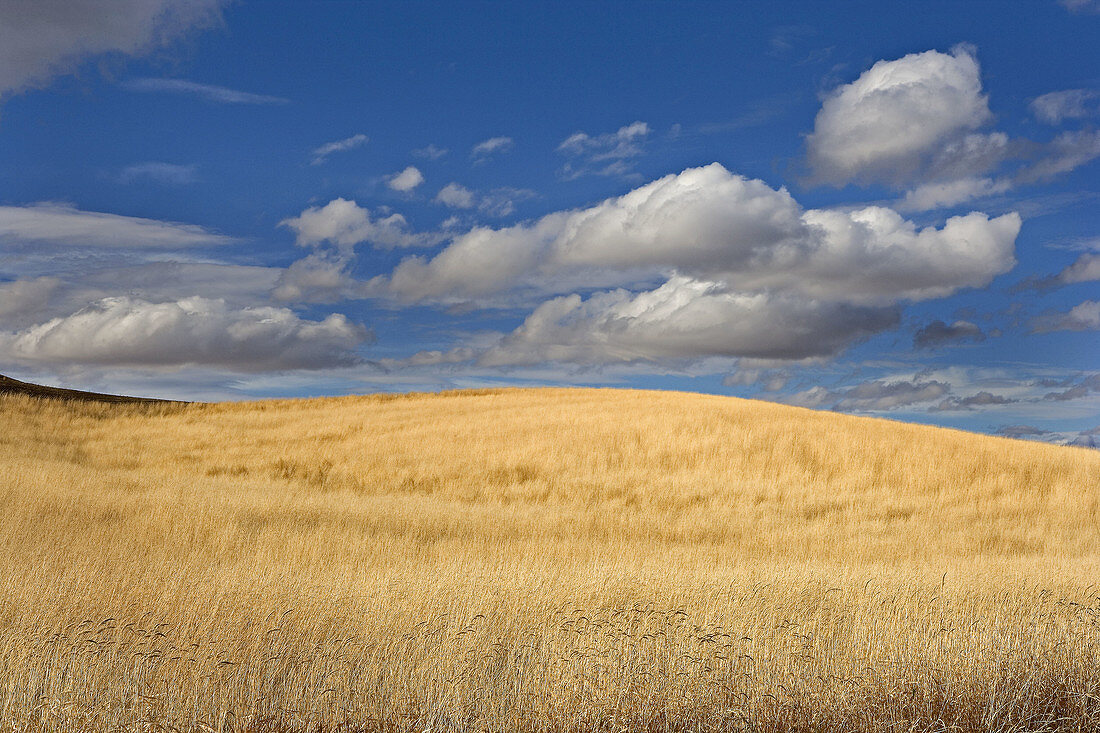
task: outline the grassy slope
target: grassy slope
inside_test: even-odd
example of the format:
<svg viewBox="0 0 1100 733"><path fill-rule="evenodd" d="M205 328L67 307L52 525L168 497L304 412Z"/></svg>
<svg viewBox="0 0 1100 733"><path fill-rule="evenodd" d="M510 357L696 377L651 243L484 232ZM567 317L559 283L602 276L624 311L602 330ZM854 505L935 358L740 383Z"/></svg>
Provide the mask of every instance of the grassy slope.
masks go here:
<svg viewBox="0 0 1100 733"><path fill-rule="evenodd" d="M1100 453L714 396L618 390L503 390L209 405L114 405L0 397L0 536L0 718L42 726L170 724L183 728L233 719L291 729L316 720L376 727L570 730L692 726L722 730L748 718L764 729L934 729L945 720L964 730L994 730L997 719L1035 726L1063 717L1083 729L1100 718L1095 580L1098 563Z"/></svg>

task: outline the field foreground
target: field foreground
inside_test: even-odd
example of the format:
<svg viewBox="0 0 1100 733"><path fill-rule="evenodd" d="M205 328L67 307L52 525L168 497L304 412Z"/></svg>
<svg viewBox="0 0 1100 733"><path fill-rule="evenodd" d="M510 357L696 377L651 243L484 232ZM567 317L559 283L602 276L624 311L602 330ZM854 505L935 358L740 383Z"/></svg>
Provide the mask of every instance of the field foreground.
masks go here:
<svg viewBox="0 0 1100 733"><path fill-rule="evenodd" d="M1100 730L1100 453L714 396L638 391L544 389L201 405L79 403L0 394L0 730L363 731L927 731Z"/></svg>

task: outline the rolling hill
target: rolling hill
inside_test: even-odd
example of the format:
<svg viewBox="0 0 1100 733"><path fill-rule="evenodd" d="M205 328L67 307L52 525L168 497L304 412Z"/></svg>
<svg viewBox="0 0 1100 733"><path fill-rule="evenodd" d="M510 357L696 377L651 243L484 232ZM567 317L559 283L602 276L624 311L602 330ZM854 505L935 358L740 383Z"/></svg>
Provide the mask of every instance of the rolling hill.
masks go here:
<svg viewBox="0 0 1100 733"><path fill-rule="evenodd" d="M1094 581L1100 572L1100 453L711 395L595 389L512 389L215 404L46 400L25 392L0 396L0 716L27 729L177 728L183 730L652 730L1086 730L1100 723L1100 619Z"/></svg>

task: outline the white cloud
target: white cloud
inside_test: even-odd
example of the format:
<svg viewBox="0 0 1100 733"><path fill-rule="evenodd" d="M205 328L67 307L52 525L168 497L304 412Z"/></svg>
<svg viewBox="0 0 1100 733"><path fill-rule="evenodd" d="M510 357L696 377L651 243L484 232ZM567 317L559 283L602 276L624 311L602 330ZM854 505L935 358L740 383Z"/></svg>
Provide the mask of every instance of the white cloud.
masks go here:
<svg viewBox="0 0 1100 733"><path fill-rule="evenodd" d="M352 295L355 289L355 284L350 274L350 258L324 252L316 252L291 264L280 276L272 291L272 297L279 302L313 303L336 302Z"/></svg>
<svg viewBox="0 0 1100 733"><path fill-rule="evenodd" d="M552 213L536 221L500 229L478 227L461 236L432 259L406 258L389 277L377 277L369 286L374 293L408 301L449 301L476 298L525 289L557 293L576 286L603 287L649 281L675 272L747 292L782 291L822 299L860 303L889 303L945 296L961 288L982 286L1014 265L1014 242L1020 226L1018 214L1008 214L993 219L978 213L949 218L943 227L919 229L888 208L868 207L851 211L803 210L784 189L775 190L760 181L735 176L717 163L660 179L587 209Z"/></svg>
<svg viewBox="0 0 1100 733"><path fill-rule="evenodd" d="M184 165L152 161L129 165L120 172L119 179L124 183L131 183L141 180L149 180L161 183L182 185L197 182L197 165Z"/></svg>
<svg viewBox="0 0 1100 733"><path fill-rule="evenodd" d="M439 147L433 144L430 144L425 147L413 150L412 154L417 157L429 160L436 160L446 155L449 151L445 148Z"/></svg>
<svg viewBox="0 0 1100 733"><path fill-rule="evenodd" d="M392 190L403 192L407 192L411 191L421 184L424 180L422 173L415 166L408 166L407 168L389 177L387 184Z"/></svg>
<svg viewBox="0 0 1100 733"><path fill-rule="evenodd" d="M1084 89L1071 89L1044 94L1032 100L1030 105L1033 113L1039 120L1054 125L1061 123L1065 119L1088 117L1098 112L1097 105L1093 103L1100 99L1100 92Z"/></svg>
<svg viewBox="0 0 1100 733"><path fill-rule="evenodd" d="M216 233L201 226L97 212L82 211L66 204L41 203L27 206L0 206L0 243L10 246L47 244L80 247L117 248L177 248L222 245L236 242L234 238Z"/></svg>
<svg viewBox="0 0 1100 733"><path fill-rule="evenodd" d="M404 247L429 246L439 241L438 236L412 233L407 230L407 222L402 215L395 213L373 219L368 209L360 207L354 201L338 198L321 207L311 207L305 210L297 217L289 218L280 222L280 226L286 226L296 233L296 241L299 246L312 246L327 241L337 246L346 253L350 253L356 244L367 242L377 247L386 249Z"/></svg>
<svg viewBox="0 0 1100 733"><path fill-rule="evenodd" d="M482 365L500 366L531 365L551 360L583 364L694 359L715 356L733 356L775 359L797 359L833 355L852 342L898 323L895 310L819 302L799 297L762 293L748 294L726 291L720 284L676 276L655 290L635 294L624 290L599 293L586 300L575 294L550 300L531 313L520 327L478 358Z"/></svg>
<svg viewBox="0 0 1100 733"><path fill-rule="evenodd" d="M486 193L475 192L453 181L442 188L435 198L435 202L453 208L469 210L476 207L482 214L494 217L507 217L514 213L517 202L534 197L538 194L526 189L504 188L494 189Z"/></svg>
<svg viewBox="0 0 1100 733"><path fill-rule="evenodd" d="M219 22L222 0L5 0L0 6L0 97L47 83L53 77L73 71L89 58L108 53L139 55L170 42L191 29Z"/></svg>
<svg viewBox="0 0 1100 733"><path fill-rule="evenodd" d="M1032 321L1032 328L1034 332L1042 333L1054 331L1075 331L1100 330L1100 301L1086 300L1065 313L1058 313L1039 316Z"/></svg>
<svg viewBox="0 0 1100 733"><path fill-rule="evenodd" d="M45 276L41 277L0 283L0 319L7 320L13 317L31 314L41 311L46 305L50 297L60 284L60 280L54 277Z"/></svg>
<svg viewBox="0 0 1100 733"><path fill-rule="evenodd" d="M1073 170L1100 157L1100 131L1082 130L1061 133L1042 148L1042 155L1038 161L1017 175L1017 180L1026 183L1048 180L1056 176Z"/></svg>
<svg viewBox="0 0 1100 733"><path fill-rule="evenodd" d="M363 134L356 134L346 138L324 144L314 149L311 153L312 158L311 165L320 165L324 163L331 154L343 152L360 147L368 142L369 138Z"/></svg>
<svg viewBox="0 0 1100 733"><path fill-rule="evenodd" d="M1062 271L1057 277L1062 284L1070 284L1100 280L1100 254L1090 253L1084 253L1073 263Z"/></svg>
<svg viewBox="0 0 1100 733"><path fill-rule="evenodd" d="M473 192L469 189L455 182L449 183L440 190L435 198L436 202L452 208L467 209L473 208L475 204L475 197Z"/></svg>
<svg viewBox="0 0 1100 733"><path fill-rule="evenodd" d="M510 151L514 145L514 140L510 137L500 136L490 138L475 145L471 151L471 157L480 160L485 160L490 156L497 153L504 153Z"/></svg>
<svg viewBox="0 0 1100 733"><path fill-rule="evenodd" d="M193 297L171 302L154 303L125 297L106 298L81 311L19 331L0 334L0 342L8 358L24 364L83 364L176 367L186 365L218 366L243 371L314 369L351 365L360 361L354 349L369 338L369 332L336 313L320 321L303 320L288 309L271 307L231 308L224 301Z"/></svg>
<svg viewBox="0 0 1100 733"><path fill-rule="evenodd" d="M838 185L853 182L877 181L898 184L919 177L943 148L986 123L991 117L981 84L978 62L968 48L958 47L949 54L932 51L909 55L893 61L879 61L852 83L841 86L826 98L816 118L813 132L807 139L809 163L817 180Z"/></svg>
<svg viewBox="0 0 1100 733"><path fill-rule="evenodd" d="M139 78L124 82L122 86L128 90L138 92L158 92L175 93L195 96L210 102L226 104L276 105L290 103L286 98L241 91L218 86L180 79L158 78Z"/></svg>
<svg viewBox="0 0 1100 733"><path fill-rule="evenodd" d="M1010 188L1010 182L1004 179L996 180L989 178L961 178L963 179L935 182L922 185L908 192L897 204L898 209L904 211L922 211L952 207L971 200L1004 193Z"/></svg>
<svg viewBox="0 0 1100 733"><path fill-rule="evenodd" d="M568 178L576 178L586 174L605 175L628 175L633 172L628 160L641 156L644 152L642 146L646 138L652 131L646 122L637 121L619 129L615 132L592 136L582 132L575 133L564 140L558 147L558 151L573 158L563 169L563 174Z"/></svg>

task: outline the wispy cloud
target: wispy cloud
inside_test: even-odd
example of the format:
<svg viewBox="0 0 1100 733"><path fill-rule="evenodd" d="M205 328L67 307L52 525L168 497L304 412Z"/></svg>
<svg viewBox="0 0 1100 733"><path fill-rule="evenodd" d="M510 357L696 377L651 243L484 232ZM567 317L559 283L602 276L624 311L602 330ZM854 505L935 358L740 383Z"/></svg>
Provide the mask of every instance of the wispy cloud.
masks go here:
<svg viewBox="0 0 1100 733"><path fill-rule="evenodd" d="M351 150L366 144L370 139L364 134L356 134L346 138L324 144L311 151L312 158L311 165L319 165L325 162L329 156L335 153Z"/></svg>
<svg viewBox="0 0 1100 733"><path fill-rule="evenodd" d="M416 157L429 160L436 160L446 155L449 151L445 148L439 147L433 144L430 144L425 147L413 150L412 154Z"/></svg>
<svg viewBox="0 0 1100 733"><path fill-rule="evenodd" d="M9 246L49 244L69 247L128 248L175 248L223 245L239 241L232 237L217 233L201 226L99 212L83 211L66 204L52 203L40 203L27 206L0 206L0 241Z"/></svg>
<svg viewBox="0 0 1100 733"><path fill-rule="evenodd" d="M1070 89L1044 94L1032 100L1030 105L1033 112L1039 120L1052 124L1060 124L1064 119L1088 117L1100 112L1100 92L1086 89Z"/></svg>
<svg viewBox="0 0 1100 733"><path fill-rule="evenodd" d="M503 136L489 138L473 146L471 153L471 157L475 159L475 162L483 162L493 155L510 151L514 146L514 138Z"/></svg>
<svg viewBox="0 0 1100 733"><path fill-rule="evenodd" d="M197 173L197 164L184 165L153 161L129 165L119 173L119 180L124 183L131 183L141 180L149 180L161 183L182 185L196 182L198 178Z"/></svg>
<svg viewBox="0 0 1100 733"><path fill-rule="evenodd" d="M631 160L642 155L644 142L652 130L646 122L636 121L613 132L592 136L582 131L574 133L559 144L557 151L571 158L563 168L562 174L569 180L585 175L626 176L634 175Z"/></svg>
<svg viewBox="0 0 1100 733"><path fill-rule="evenodd" d="M0 96L47 84L51 78L75 71L86 60L105 54L118 53L134 56L143 55L176 39L194 29L216 24L220 19L223 0L94 0L34 0L30 2L0 2Z"/></svg>
<svg viewBox="0 0 1100 733"><path fill-rule="evenodd" d="M286 98L241 91L219 86L179 79L159 78L139 78L126 81L122 86L131 91L147 93L174 93L195 96L210 102L229 104L273 105L287 104L290 100Z"/></svg>

